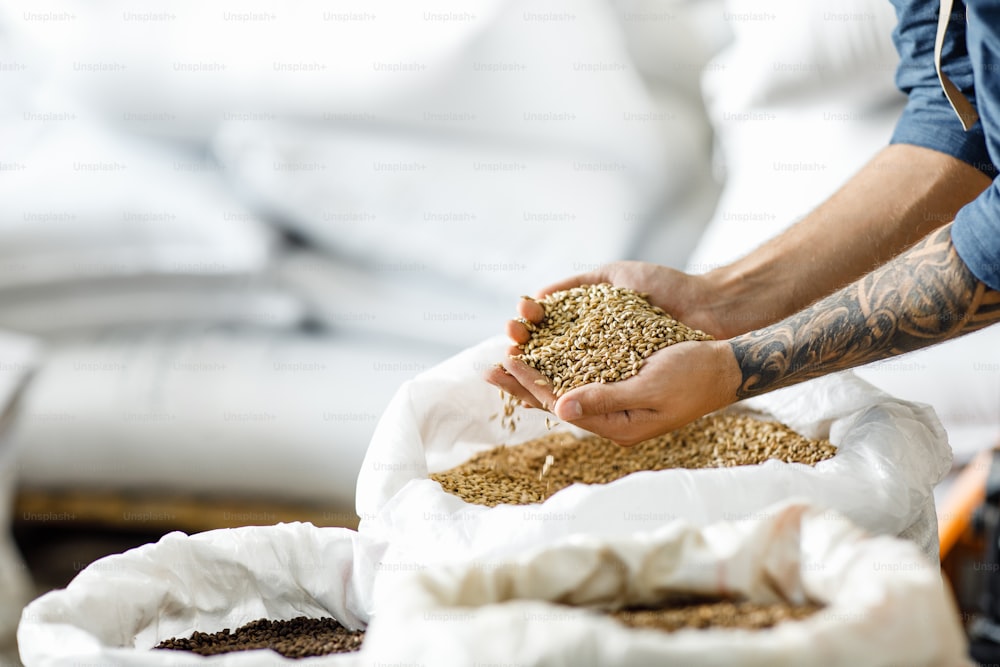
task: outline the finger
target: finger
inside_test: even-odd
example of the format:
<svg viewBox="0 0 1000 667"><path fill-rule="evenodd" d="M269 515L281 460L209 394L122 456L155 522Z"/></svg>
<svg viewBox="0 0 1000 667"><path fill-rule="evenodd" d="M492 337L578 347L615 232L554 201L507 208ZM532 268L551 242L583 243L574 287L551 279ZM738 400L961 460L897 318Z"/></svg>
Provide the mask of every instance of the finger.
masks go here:
<svg viewBox="0 0 1000 667"><path fill-rule="evenodd" d="M484 373L484 380L510 394L532 408L542 409L541 405L530 392L527 391L513 376L506 372L502 366L495 366Z"/></svg>
<svg viewBox="0 0 1000 667"><path fill-rule="evenodd" d="M516 320L511 320L507 322L506 331L507 335L511 340L520 345L528 342L530 338L531 334L525 324Z"/></svg>
<svg viewBox="0 0 1000 667"><path fill-rule="evenodd" d="M629 447L660 434L663 430L659 422L659 415L655 409L633 409L586 416L572 420L563 420L585 430L610 440L623 447Z"/></svg>
<svg viewBox="0 0 1000 667"><path fill-rule="evenodd" d="M544 308L535 300L527 298L522 298L518 303L517 309L520 316L525 319L532 322L540 322L544 317Z"/></svg>
<svg viewBox="0 0 1000 667"><path fill-rule="evenodd" d="M555 413L561 419L574 422L586 417L591 417L647 408L637 391L639 388L635 382L622 381L611 383L591 383L576 388L561 396L555 406Z"/></svg>
<svg viewBox="0 0 1000 667"><path fill-rule="evenodd" d="M512 356L508 357L503 363L505 369L513 375L521 386L528 391L543 409L551 410L556 401L551 384L539 372Z"/></svg>

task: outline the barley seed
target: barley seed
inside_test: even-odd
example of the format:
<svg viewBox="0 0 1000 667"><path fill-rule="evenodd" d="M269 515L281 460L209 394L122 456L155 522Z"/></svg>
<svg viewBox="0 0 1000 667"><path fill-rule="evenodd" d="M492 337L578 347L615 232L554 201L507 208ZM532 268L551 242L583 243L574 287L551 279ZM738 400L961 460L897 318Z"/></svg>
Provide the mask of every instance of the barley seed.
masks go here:
<svg viewBox="0 0 1000 667"><path fill-rule="evenodd" d="M516 423L518 419L516 412L519 401L512 395L500 388L499 394L503 401L503 415L501 419L501 427L513 434L516 430ZM497 364L498 367L503 368L501 364Z"/></svg>

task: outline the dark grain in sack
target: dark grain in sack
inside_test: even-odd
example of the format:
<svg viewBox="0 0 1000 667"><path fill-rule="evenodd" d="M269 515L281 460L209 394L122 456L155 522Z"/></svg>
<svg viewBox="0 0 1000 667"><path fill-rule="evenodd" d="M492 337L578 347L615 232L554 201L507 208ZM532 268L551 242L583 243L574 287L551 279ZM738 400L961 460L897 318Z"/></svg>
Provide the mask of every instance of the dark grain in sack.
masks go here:
<svg viewBox="0 0 1000 667"><path fill-rule="evenodd" d="M673 632L684 629L728 629L761 630L771 628L782 622L805 620L820 610L822 606L814 604L795 605L784 602L765 604L728 600L690 600L673 603L656 608L627 608L609 612L610 617L631 628L659 630L666 632Z"/></svg>
<svg viewBox="0 0 1000 667"><path fill-rule="evenodd" d="M186 651L205 656L256 649L270 649L287 658L301 658L353 652L360 650L365 631L350 631L332 618L312 619L304 616L288 620L259 619L242 626L233 631L227 629L214 633L195 632L190 638L173 638L164 640L154 648Z"/></svg>

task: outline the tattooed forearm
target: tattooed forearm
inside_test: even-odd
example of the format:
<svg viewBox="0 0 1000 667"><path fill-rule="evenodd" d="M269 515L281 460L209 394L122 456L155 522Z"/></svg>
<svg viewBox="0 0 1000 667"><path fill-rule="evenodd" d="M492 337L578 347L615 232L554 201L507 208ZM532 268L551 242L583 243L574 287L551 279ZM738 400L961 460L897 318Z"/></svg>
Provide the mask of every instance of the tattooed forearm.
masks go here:
<svg viewBox="0 0 1000 667"><path fill-rule="evenodd" d="M1000 320L1000 293L989 289L972 275L951 245L950 225L934 233L900 256L854 283L777 324L733 338L730 342L743 375L737 397L745 398L835 371L853 367L930 345L983 327Z"/></svg>

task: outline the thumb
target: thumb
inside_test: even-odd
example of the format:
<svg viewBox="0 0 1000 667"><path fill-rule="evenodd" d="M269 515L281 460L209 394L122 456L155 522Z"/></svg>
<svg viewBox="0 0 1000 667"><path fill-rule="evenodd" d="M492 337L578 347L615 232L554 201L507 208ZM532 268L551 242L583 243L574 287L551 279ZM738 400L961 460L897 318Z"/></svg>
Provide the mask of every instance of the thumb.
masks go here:
<svg viewBox="0 0 1000 667"><path fill-rule="evenodd" d="M638 408L637 401L632 390L625 381L613 383L593 383L579 387L568 392L558 399L554 407L554 412L559 419L572 422L584 417L596 416Z"/></svg>

